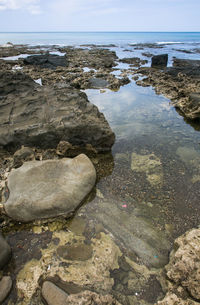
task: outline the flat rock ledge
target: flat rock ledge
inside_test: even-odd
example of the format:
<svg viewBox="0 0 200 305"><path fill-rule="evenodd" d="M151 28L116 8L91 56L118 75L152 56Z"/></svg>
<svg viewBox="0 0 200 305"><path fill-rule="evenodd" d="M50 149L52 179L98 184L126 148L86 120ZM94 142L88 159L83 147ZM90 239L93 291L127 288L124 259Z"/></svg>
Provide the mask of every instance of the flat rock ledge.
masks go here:
<svg viewBox="0 0 200 305"><path fill-rule="evenodd" d="M38 219L55 217L62 215L71 216L94 186L96 179L96 172L93 165L87 156L82 154L72 159L68 158L64 158L60 160L33 161L25 162L20 168L12 170L8 178L8 187L10 194L8 199L4 204L4 208L8 216L17 221L28 222Z"/></svg>
<svg viewBox="0 0 200 305"><path fill-rule="evenodd" d="M84 148L87 144L91 144L97 151L110 151L115 140L115 136L110 127L103 114L99 112L98 108L89 102L85 93L71 87L65 82L59 83L52 86L41 86L28 76L20 72L2 71L0 75L0 145L5 146L11 146L18 147L22 145L43 148L55 148L60 141L67 141L73 145L77 145Z"/></svg>
<svg viewBox="0 0 200 305"><path fill-rule="evenodd" d="M168 285L168 292L164 299L156 304L159 305L174 305L178 304L187 305L194 305L200 303L200 229L193 229L187 232L175 240L174 249L170 255L170 260L169 264L165 268L167 273Z"/></svg>
<svg viewBox="0 0 200 305"><path fill-rule="evenodd" d="M121 304L110 295L100 295L94 292L87 290L83 292L76 294L69 295L66 293L61 289L54 284L49 281L45 281L43 284L42 289L42 295L48 305L119 305Z"/></svg>
<svg viewBox="0 0 200 305"><path fill-rule="evenodd" d="M7 242L4 238L0 232L0 269L3 269L4 267L8 262L11 256L11 249Z"/></svg>

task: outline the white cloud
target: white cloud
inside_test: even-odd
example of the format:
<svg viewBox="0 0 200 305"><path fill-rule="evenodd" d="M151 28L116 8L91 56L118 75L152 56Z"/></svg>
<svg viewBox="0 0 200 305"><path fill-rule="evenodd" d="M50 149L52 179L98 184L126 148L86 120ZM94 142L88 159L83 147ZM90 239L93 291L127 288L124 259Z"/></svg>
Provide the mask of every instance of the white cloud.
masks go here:
<svg viewBox="0 0 200 305"><path fill-rule="evenodd" d="M32 14L40 14L41 12L39 2L40 4L40 0L0 0L0 11L7 10L19 10L21 9L29 11Z"/></svg>

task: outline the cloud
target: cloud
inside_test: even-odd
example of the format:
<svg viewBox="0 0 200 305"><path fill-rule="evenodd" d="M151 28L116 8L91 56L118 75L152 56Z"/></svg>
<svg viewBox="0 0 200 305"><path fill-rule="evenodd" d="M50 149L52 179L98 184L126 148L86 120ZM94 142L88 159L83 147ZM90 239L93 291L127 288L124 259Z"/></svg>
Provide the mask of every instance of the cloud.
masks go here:
<svg viewBox="0 0 200 305"><path fill-rule="evenodd" d="M9 10L26 10L32 14L39 14L41 13L40 6L40 0L0 0L0 11Z"/></svg>

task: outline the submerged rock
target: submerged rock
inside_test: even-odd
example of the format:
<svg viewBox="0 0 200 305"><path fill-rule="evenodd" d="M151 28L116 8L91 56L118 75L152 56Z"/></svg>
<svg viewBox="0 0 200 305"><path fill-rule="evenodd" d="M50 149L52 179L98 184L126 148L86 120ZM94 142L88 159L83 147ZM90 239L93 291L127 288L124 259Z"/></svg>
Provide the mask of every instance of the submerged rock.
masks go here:
<svg viewBox="0 0 200 305"><path fill-rule="evenodd" d="M5 276L1 279L0 284L0 304L5 300L9 293L12 287L12 280L10 276Z"/></svg>
<svg viewBox="0 0 200 305"><path fill-rule="evenodd" d="M85 93L73 88L69 87L65 84L59 85L52 87L42 87L37 84L29 77L19 72L2 72L0 75L0 93L1 97L0 114L0 145L4 146L8 145L17 146L23 145L28 146L33 146L45 148L55 148L60 141L67 141L74 145L78 145L83 147L87 144L91 144L97 151L109 151L114 143L115 137L110 127L103 114L99 112L97 107L89 102Z"/></svg>
<svg viewBox="0 0 200 305"><path fill-rule="evenodd" d="M8 178L8 187L10 192L10 196L4 206L7 215L16 220L26 222L31 221L36 219L47 218L63 215L70 216L94 186L96 179L96 173L93 165L86 155L82 154L73 159L69 159L40 161L32 161L24 163L20 168L12 170Z"/></svg>
<svg viewBox="0 0 200 305"><path fill-rule="evenodd" d="M0 269L4 268L4 267L7 263L9 260L11 256L11 249L7 242L6 241L1 234L0 232Z"/></svg>
<svg viewBox="0 0 200 305"><path fill-rule="evenodd" d="M77 294L70 295L70 296L61 289L54 284L48 281L43 282L42 290L42 294L44 298L48 305L119 305L121 304L110 295L100 295L94 292L88 290L81 292Z"/></svg>
<svg viewBox="0 0 200 305"><path fill-rule="evenodd" d="M162 165L160 159L152 153L152 154L145 155L135 154L137 153L132 153L131 160L131 169L136 172L142 172L146 174L147 179L152 186L158 186L162 185L163 181L163 176Z"/></svg>
<svg viewBox="0 0 200 305"><path fill-rule="evenodd" d="M29 65L38 65L42 68L55 69L60 66L66 67L67 65L67 61L66 56L62 56L50 54L46 53L48 54L40 55L36 55L28 56L28 57L24 59L24 64Z"/></svg>

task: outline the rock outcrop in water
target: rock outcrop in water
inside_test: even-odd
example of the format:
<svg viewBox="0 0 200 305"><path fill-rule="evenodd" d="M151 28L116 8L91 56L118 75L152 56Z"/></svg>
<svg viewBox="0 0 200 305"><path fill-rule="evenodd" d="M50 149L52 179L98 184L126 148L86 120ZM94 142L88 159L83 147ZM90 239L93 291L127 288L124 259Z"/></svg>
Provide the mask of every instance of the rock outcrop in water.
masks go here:
<svg viewBox="0 0 200 305"><path fill-rule="evenodd" d="M98 151L109 151L114 143L115 137L103 114L98 111L98 108L89 102L85 93L79 91L71 87L66 84L60 83L52 87L42 87L34 82L30 77L18 72L0 72L0 93L1 97L0 114L0 145L4 146L9 145L16 146L24 145L42 147L56 147L60 140L68 141L74 145L84 146L89 143Z"/></svg>
<svg viewBox="0 0 200 305"><path fill-rule="evenodd" d="M174 59L173 67L168 68L161 70L150 68L144 68L138 69L136 73L140 73L146 77L136 82L138 85L147 86L153 86L157 94L162 94L171 99L173 105L187 118L191 120L200 119L200 60L194 60Z"/></svg>
<svg viewBox="0 0 200 305"><path fill-rule="evenodd" d="M151 62L151 67L156 67L163 68L167 66L168 60L168 54L163 54L159 55L156 55L152 57Z"/></svg>
<svg viewBox="0 0 200 305"><path fill-rule="evenodd" d="M75 210L86 196L90 192L94 185L96 180L96 172L91 162L86 156L82 154L73 159L68 159L40 161L32 161L24 163L20 168L12 170L8 178L8 187L10 194L8 199L4 206L6 213L12 218L19 221L26 222L43 218L49 218L61 215L71 216Z"/></svg>

